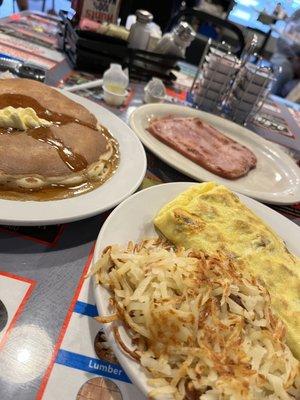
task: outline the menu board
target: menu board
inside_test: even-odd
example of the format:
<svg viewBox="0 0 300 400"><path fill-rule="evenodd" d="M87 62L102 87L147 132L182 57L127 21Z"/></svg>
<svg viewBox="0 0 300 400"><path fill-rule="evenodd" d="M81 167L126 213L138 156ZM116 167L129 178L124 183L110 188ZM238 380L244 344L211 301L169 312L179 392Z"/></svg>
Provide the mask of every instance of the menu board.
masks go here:
<svg viewBox="0 0 300 400"><path fill-rule="evenodd" d="M140 400L145 398L141 392L134 386L117 360L105 337L101 324L94 319L98 314L94 298L95 283L92 277L84 278L90 268L91 254L89 260L84 269L83 275L69 313L63 327L53 361L44 378L37 399L50 400L56 399L73 400L99 400Z"/></svg>

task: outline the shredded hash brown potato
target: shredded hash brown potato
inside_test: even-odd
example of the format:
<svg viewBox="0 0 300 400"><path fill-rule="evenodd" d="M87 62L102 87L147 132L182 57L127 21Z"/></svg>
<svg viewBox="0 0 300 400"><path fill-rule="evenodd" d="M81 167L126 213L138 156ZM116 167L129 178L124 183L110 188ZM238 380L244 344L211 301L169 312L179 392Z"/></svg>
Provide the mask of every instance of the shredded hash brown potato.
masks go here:
<svg viewBox="0 0 300 400"><path fill-rule="evenodd" d="M242 275L240 267L221 254L213 257L180 248L175 248L166 242L159 239L152 239L135 245L131 242L125 247L114 245L106 248L94 269L100 284L106 286L112 293L111 304L114 311L113 317L98 317L99 321L106 323L118 318L124 325L132 338L132 342L137 348L133 351L127 348L117 331L115 336L122 349L139 362L148 371L150 391L149 396L154 399L249 400L277 400L300 399L300 387L299 364L285 343L285 328L282 322L271 313L269 293L253 278Z"/></svg>

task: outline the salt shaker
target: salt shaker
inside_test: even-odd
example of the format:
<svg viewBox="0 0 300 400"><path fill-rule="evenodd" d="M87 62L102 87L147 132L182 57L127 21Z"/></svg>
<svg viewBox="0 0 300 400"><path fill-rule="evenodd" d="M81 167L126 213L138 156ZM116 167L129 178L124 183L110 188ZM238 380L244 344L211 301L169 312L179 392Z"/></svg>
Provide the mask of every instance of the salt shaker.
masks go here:
<svg viewBox="0 0 300 400"><path fill-rule="evenodd" d="M154 51L161 54L168 54L181 57L185 57L185 53L186 49L191 43L195 39L196 34L192 27L188 23L184 21L177 25L171 33L166 33L158 43Z"/></svg>
<svg viewBox="0 0 300 400"><path fill-rule="evenodd" d="M137 22L131 26L130 32L128 40L128 47L136 49L145 50L147 49L149 38L150 38L151 30L150 24L153 19L153 15L149 12L145 10L137 10L136 12Z"/></svg>

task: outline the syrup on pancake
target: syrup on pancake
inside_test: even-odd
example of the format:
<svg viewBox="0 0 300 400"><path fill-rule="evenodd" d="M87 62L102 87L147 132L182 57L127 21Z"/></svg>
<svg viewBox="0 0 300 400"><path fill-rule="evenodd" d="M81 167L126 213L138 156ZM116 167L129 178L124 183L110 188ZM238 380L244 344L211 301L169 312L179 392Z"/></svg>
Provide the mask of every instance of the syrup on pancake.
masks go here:
<svg viewBox="0 0 300 400"><path fill-rule="evenodd" d="M89 164L85 157L77 152L73 151L71 147L64 144L62 139L55 137L53 131L53 127L57 128L72 123L97 131L102 136L104 145L108 142L112 145L113 153L109 161L109 173L102 179L96 180L92 180L87 177L86 181L76 186L62 185L53 184L49 187L43 188L36 190L31 189L13 188L4 185L0 186L0 197L12 200L34 200L39 201L54 200L76 196L90 191L103 184L117 169L119 157L118 149L118 145L105 127L100 127L95 124L83 121L66 114L51 111L45 108L35 99L27 95L14 93L6 93L0 95L0 109L10 106L24 108L29 107L33 108L39 117L53 122L53 126L35 128L26 130L23 134L27 135L40 142L46 143L56 150L60 158L70 171L75 173L85 170ZM10 135L21 132L12 128L0 128L0 134Z"/></svg>

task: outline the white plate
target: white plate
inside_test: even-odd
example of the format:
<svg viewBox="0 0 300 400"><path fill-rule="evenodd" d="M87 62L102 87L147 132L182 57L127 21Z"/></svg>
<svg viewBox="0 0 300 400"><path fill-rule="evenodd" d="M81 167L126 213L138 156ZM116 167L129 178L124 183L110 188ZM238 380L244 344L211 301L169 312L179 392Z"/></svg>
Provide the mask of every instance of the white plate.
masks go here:
<svg viewBox="0 0 300 400"><path fill-rule="evenodd" d="M98 214L115 206L135 191L140 184L145 174L146 168L146 158L143 146L132 130L116 116L109 111L93 102L77 95L63 91L63 94L86 107L92 113L96 116L100 123L104 125L119 142L120 150L120 164L115 174L106 182L98 188L88 193L72 198L53 201L36 202L32 201L21 202L0 199L0 224L19 225L46 225L69 222L86 218Z"/></svg>
<svg viewBox="0 0 300 400"><path fill-rule="evenodd" d="M154 186L137 193L126 200L115 209L106 220L99 234L95 248L94 259L94 263L98 260L103 249L110 244L127 244L129 240L138 241L144 238L149 238L157 236L153 224L153 219L160 209L164 205L193 184L191 183L180 182ZM276 212L264 205L246 196L238 195L245 205L260 217L276 231L283 239L291 252L300 256L299 241L300 228L295 224ZM108 342L112 347L120 363L130 378L146 396L148 392L148 388L145 375L141 366L123 353L115 341L110 328L110 324L104 324L103 328L107 336ZM100 286L95 286L94 292L98 310L100 315L107 315L111 314L108 304L109 297L109 292L104 288ZM131 342L123 331L125 330L120 328L121 335L127 345Z"/></svg>
<svg viewBox="0 0 300 400"><path fill-rule="evenodd" d="M256 134L232 122L205 112L186 107L166 104L151 104L142 106L134 111L131 115L130 124L133 129L146 147L168 164L179 171L199 181L215 181L226 186L235 191L268 203L279 204L291 204L300 201L300 169L291 157L286 154L276 145L260 137ZM245 176L235 180L229 180L218 176L206 170L163 143L150 134L146 129L149 125L149 119L156 118L167 116L165 115L187 116L199 117L206 122L214 126L229 137L244 145L253 151L257 158L257 166Z"/></svg>

